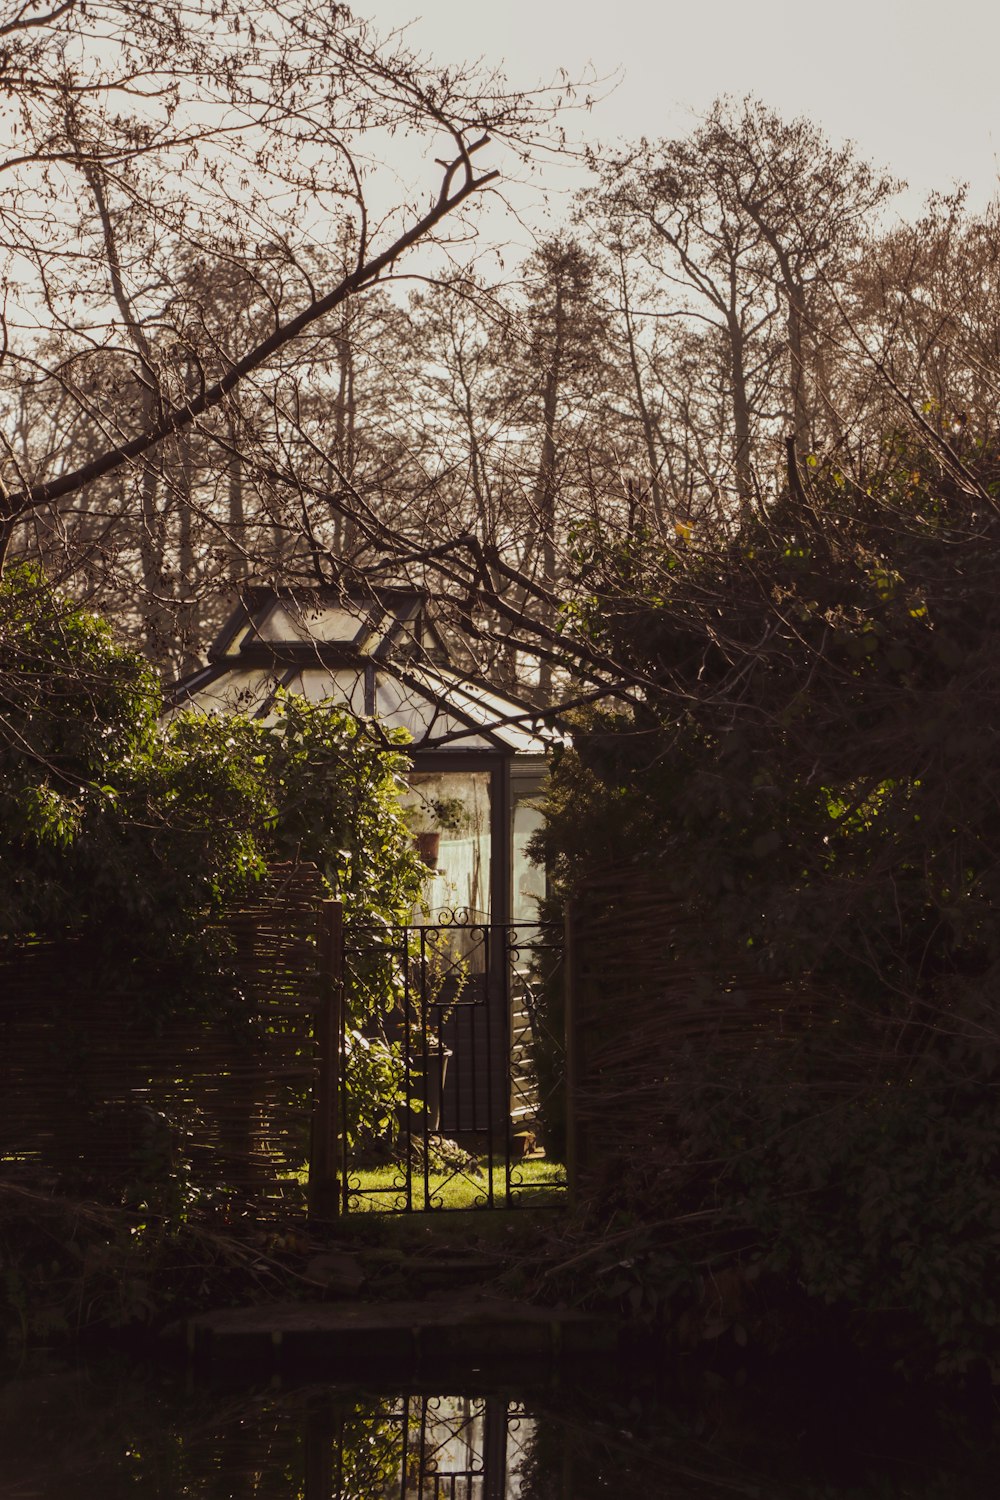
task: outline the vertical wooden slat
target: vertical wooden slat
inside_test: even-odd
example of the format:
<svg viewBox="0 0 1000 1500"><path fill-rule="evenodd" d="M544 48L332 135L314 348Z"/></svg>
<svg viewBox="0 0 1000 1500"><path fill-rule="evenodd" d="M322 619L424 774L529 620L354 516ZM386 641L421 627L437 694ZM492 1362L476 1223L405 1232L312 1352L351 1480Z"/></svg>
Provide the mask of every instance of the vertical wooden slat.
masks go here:
<svg viewBox="0 0 1000 1500"><path fill-rule="evenodd" d="M563 967L564 1003L565 1097L567 1195L571 1207L577 1199L579 1166L578 1106L581 1076L580 1041L580 1030L577 1020L577 980L578 964L576 911L573 902L568 902L565 909Z"/></svg>
<svg viewBox="0 0 1000 1500"><path fill-rule="evenodd" d="M303 1446L304 1472L304 1500L331 1500L335 1493L334 1456L336 1429L334 1414L328 1401L319 1401L312 1405L306 1414Z"/></svg>
<svg viewBox="0 0 1000 1500"><path fill-rule="evenodd" d="M507 1397L494 1395L486 1397L484 1404L483 1421L483 1500L505 1500L510 1493L507 1480L507 1448L508 1438Z"/></svg>
<svg viewBox="0 0 1000 1500"><path fill-rule="evenodd" d="M316 1219L333 1219L339 1210L342 1145L339 1129L342 1014L343 1002L343 911L339 900L326 900L320 906L318 953L319 965L319 1001L316 1026L318 1062L308 1182L309 1217Z"/></svg>

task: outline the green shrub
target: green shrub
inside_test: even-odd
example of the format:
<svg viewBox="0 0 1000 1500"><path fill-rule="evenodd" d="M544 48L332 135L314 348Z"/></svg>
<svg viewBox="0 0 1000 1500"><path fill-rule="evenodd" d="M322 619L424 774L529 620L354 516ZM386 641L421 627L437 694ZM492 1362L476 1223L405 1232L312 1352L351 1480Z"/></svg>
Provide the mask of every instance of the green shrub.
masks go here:
<svg viewBox="0 0 1000 1500"><path fill-rule="evenodd" d="M663 1015L659 1024L649 1005L628 1088L635 1123L631 1151L608 1195L622 1214L692 1216L716 1226L715 1247L740 1246L816 1302L842 1310L852 1334L876 1330L923 1363L954 1371L985 1360L1000 1373L996 1286L1000 1277L1000 1127L995 1106L1000 1050L1000 802L993 793L1000 714L1000 518L985 498L998 484L988 454L966 483L898 444L868 487L833 477L745 522L732 540L688 539L669 549L581 533L577 559L590 596L564 623L622 664L633 707L590 711L555 770L541 840L562 900L578 899L597 871L608 886L638 870L652 910L676 914L628 940L662 954ZM635 1000L609 988L605 1031L627 1031ZM684 1017L683 1046L670 1029Z"/></svg>

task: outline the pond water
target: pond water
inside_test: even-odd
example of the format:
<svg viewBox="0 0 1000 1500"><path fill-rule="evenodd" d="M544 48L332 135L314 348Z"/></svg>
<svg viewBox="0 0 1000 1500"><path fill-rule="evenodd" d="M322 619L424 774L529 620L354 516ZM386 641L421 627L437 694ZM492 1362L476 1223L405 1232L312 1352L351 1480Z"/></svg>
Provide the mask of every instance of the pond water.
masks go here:
<svg viewBox="0 0 1000 1500"><path fill-rule="evenodd" d="M834 1389L804 1402L801 1394L701 1382L697 1395L670 1391L641 1372L578 1372L584 1378L541 1388L491 1383L480 1370L463 1380L439 1378L433 1389L390 1390L318 1381L250 1386L214 1383L193 1374L116 1362L24 1370L0 1387L0 1498L10 1500L245 1500L597 1500L602 1497L793 1500L951 1500L997 1494L997 1453L981 1426L919 1410L907 1399L878 1408L855 1392Z"/></svg>

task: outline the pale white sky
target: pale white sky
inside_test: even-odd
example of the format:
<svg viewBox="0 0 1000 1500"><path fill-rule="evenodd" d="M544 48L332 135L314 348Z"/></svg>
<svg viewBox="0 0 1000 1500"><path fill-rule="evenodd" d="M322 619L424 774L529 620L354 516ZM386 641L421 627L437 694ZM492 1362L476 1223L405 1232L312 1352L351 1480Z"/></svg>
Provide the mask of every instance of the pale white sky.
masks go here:
<svg viewBox="0 0 1000 1500"><path fill-rule="evenodd" d="M384 30L418 17L409 35L414 47L444 63L481 57L490 64L505 61L510 82L525 86L550 79L560 66L577 76L591 63L600 75L623 69L623 82L589 116L577 117L579 132L594 140L685 135L718 94L754 94L785 117L808 115L836 142L853 139L861 155L909 181L911 188L900 207L914 215L931 189L949 190L956 180L970 181L972 206L981 207L996 193L1000 152L1000 0L834 0L823 6L812 0L659 0L360 0L353 7Z"/></svg>

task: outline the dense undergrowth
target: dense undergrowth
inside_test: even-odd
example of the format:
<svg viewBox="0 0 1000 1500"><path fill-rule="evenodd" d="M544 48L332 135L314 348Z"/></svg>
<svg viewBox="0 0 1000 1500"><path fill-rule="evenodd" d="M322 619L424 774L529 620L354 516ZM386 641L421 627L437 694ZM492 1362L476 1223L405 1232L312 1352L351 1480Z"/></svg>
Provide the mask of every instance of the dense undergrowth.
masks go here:
<svg viewBox="0 0 1000 1500"><path fill-rule="evenodd" d="M31 1350L81 1345L95 1349L123 1346L145 1351L160 1345L161 1335L200 1310L229 1306L363 1297L372 1300L411 1299L442 1285L458 1288L447 1269L453 1258L482 1257L489 1290L508 1295L533 1294L548 1261L554 1216L549 1209L401 1214L359 1213L338 1221L310 1224L303 1213L260 1220L247 1208L217 1206L216 1212L154 1213L73 1196L50 1183L17 1179L9 1172L0 1179L0 1358L16 1366Z"/></svg>
<svg viewBox="0 0 1000 1500"><path fill-rule="evenodd" d="M789 494L767 516L747 516L732 541L681 539L668 551L589 533L580 539L578 566L589 599L566 622L629 668L632 704L583 716L555 772L540 850L548 859L561 901L584 911L581 966L593 979L586 1038L592 1065L580 1096L592 1119L591 1230L604 1244L583 1250L565 1294L588 1301L609 1294L689 1339L772 1349L839 1343L916 1375L1000 1377L1000 1011L1000 810L994 774L1000 723L1000 519L993 451L948 456L899 444L867 489L831 472L805 490L794 472ZM618 935L605 951L594 934L602 925Z"/></svg>
<svg viewBox="0 0 1000 1500"><path fill-rule="evenodd" d="M285 1295L296 1282L301 1283L301 1255L290 1255L280 1236L245 1221L233 1224L172 1220L8 1180L0 1183L0 1326L8 1356L15 1359L28 1348L80 1341L107 1341L156 1329L201 1306Z"/></svg>

